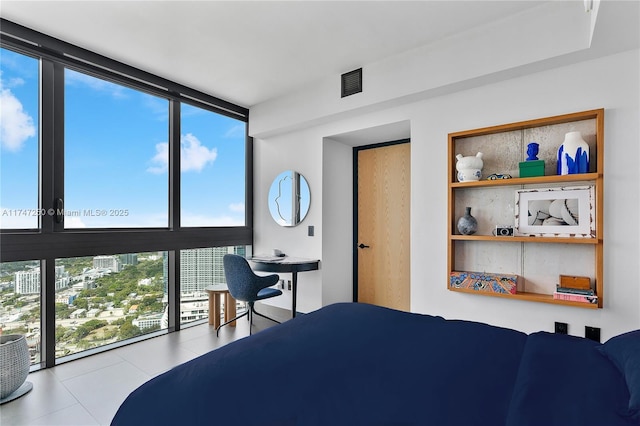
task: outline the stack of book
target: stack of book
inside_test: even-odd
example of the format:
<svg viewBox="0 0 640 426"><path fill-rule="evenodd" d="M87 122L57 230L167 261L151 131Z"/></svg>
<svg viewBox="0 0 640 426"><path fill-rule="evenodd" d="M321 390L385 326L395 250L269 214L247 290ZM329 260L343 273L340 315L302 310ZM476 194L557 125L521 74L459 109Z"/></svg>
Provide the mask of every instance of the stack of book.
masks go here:
<svg viewBox="0 0 640 426"><path fill-rule="evenodd" d="M590 289L580 289L576 288L566 287L557 286L553 296L554 299L577 302L594 304L598 304L598 298L594 290Z"/></svg>
<svg viewBox="0 0 640 426"><path fill-rule="evenodd" d="M559 283L553 295L553 299L583 303L596 304L598 303L598 298L591 286L591 281L589 277L575 276L559 275Z"/></svg>

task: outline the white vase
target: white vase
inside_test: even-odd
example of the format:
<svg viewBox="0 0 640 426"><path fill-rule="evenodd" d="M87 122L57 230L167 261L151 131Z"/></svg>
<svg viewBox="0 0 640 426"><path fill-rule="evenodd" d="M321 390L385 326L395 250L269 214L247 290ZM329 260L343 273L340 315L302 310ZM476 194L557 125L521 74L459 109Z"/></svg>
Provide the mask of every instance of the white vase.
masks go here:
<svg viewBox="0 0 640 426"><path fill-rule="evenodd" d="M559 148L558 153L557 174L562 175L584 173L589 173L589 146L584 140L580 132L579 131L567 132L563 143Z"/></svg>

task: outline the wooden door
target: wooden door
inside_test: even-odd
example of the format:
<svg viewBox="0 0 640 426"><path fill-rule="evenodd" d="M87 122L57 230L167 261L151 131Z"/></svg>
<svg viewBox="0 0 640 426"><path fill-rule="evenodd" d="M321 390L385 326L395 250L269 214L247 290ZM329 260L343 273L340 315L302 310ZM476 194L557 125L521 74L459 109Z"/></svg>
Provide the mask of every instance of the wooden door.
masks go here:
<svg viewBox="0 0 640 426"><path fill-rule="evenodd" d="M406 311L410 309L410 143L398 143L367 149L358 149L357 156L357 301Z"/></svg>

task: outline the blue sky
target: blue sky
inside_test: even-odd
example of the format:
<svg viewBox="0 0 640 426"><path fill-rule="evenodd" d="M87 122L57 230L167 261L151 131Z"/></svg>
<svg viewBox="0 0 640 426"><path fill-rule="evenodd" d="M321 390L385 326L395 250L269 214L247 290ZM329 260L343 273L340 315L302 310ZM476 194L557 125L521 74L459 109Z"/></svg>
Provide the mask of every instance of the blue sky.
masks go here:
<svg viewBox="0 0 640 426"><path fill-rule="evenodd" d="M168 100L66 69L65 77L65 210L74 214L65 218L66 228L97 227L166 227L168 222ZM215 226L244 225L244 153L245 123L186 104L182 104L181 137L181 168L182 226ZM38 209L38 61L2 48L0 55L0 89L2 104L0 112L0 221L2 228L37 227L36 217L15 214L16 209Z"/></svg>

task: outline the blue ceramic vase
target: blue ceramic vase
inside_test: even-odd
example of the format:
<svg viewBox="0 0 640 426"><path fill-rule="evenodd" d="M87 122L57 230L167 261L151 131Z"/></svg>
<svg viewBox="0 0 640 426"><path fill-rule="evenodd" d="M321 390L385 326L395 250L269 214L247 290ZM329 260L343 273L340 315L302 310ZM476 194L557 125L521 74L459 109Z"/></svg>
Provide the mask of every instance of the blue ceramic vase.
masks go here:
<svg viewBox="0 0 640 426"><path fill-rule="evenodd" d="M589 173L589 146L587 143L582 137L581 133L577 131L566 133L563 144L559 148L558 152L557 173L559 175Z"/></svg>
<svg viewBox="0 0 640 426"><path fill-rule="evenodd" d="M466 207L466 211L464 215L460 217L457 223L457 227L459 232L464 235L470 235L474 234L477 230L477 221L471 214L471 207Z"/></svg>

